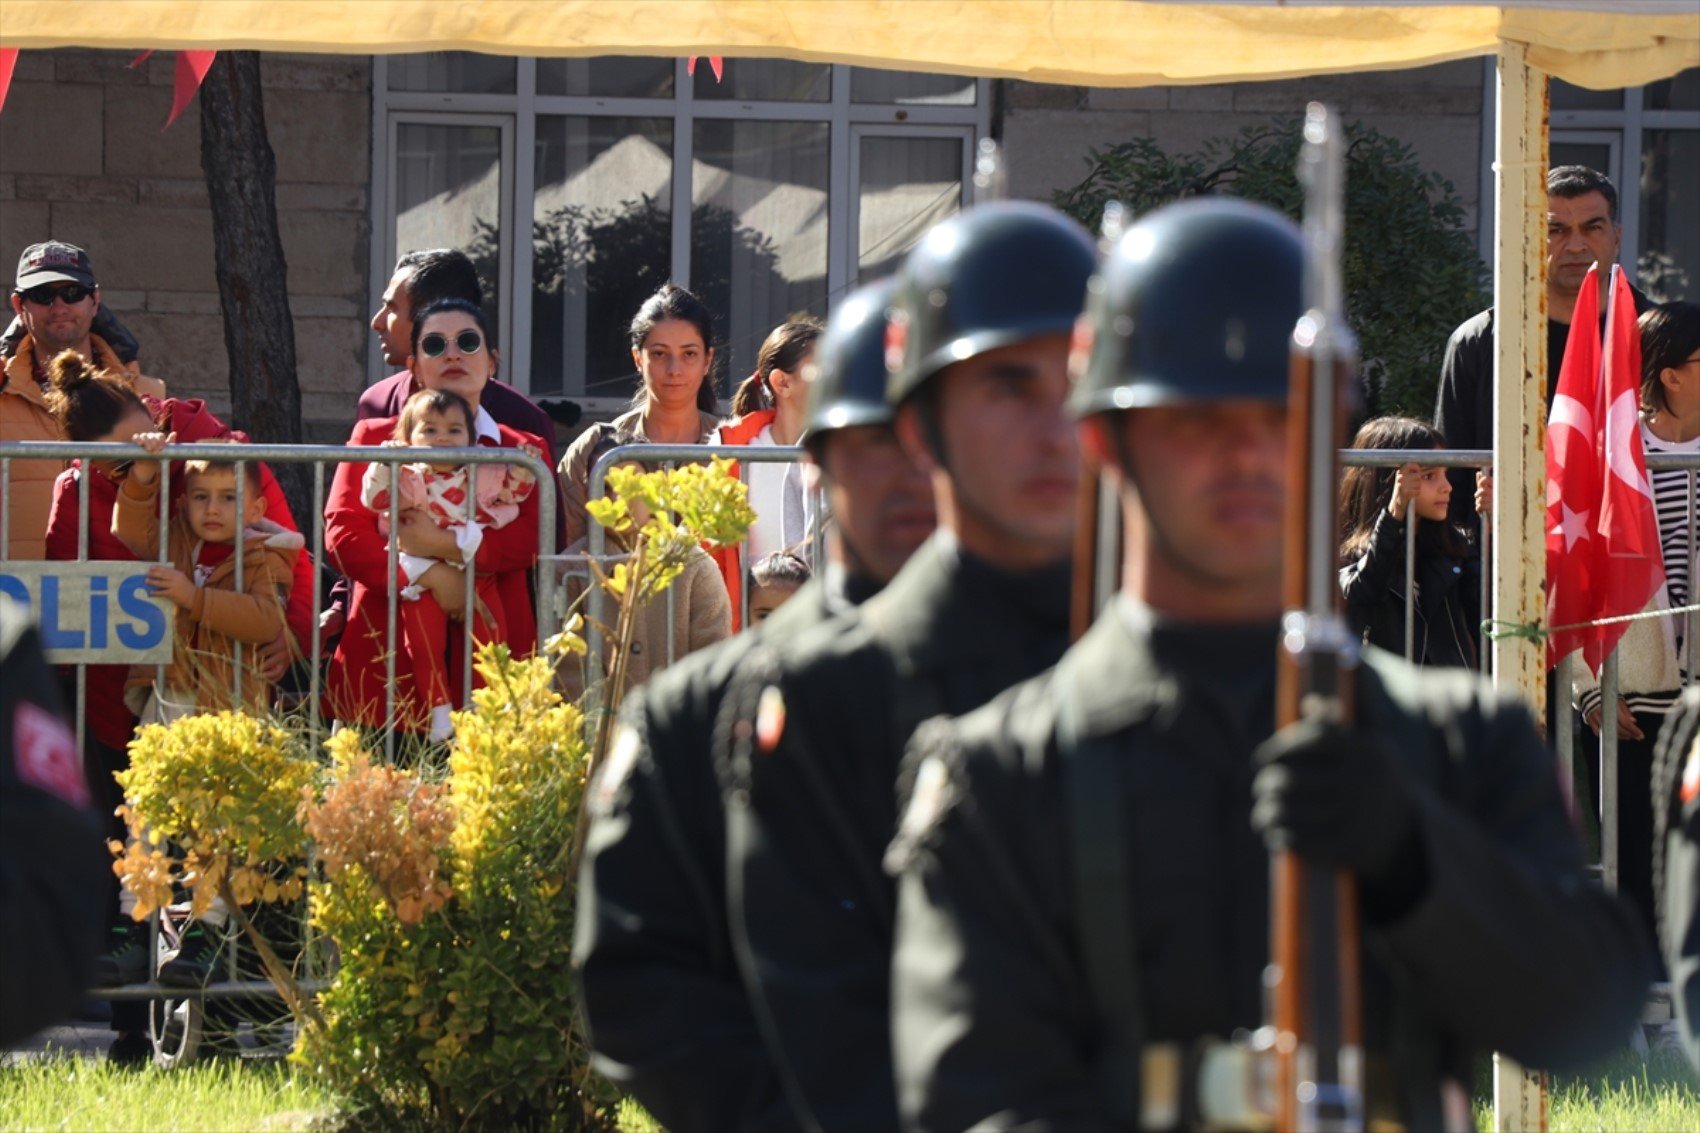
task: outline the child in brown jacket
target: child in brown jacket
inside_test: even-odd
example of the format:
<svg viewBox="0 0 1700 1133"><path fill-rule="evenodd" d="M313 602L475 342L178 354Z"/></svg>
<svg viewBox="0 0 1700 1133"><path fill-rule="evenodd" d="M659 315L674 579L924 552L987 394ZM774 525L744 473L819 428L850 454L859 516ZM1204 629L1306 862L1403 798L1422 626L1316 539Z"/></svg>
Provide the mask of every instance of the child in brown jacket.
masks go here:
<svg viewBox="0 0 1700 1133"><path fill-rule="evenodd" d="M259 462L193 460L184 465L183 495L175 503L165 550L172 565L155 564L146 571L149 590L178 606L173 658L161 687L155 687L156 666L137 666L126 685L126 699L145 723L172 719L197 711L215 711L236 707L262 712L271 706L271 688L258 669L256 647L275 641L281 632L296 558L305 543L301 535L265 518ZM142 560L155 559L159 546L159 462L137 460L120 488L112 532ZM134 439L150 452L161 452L176 436L148 432ZM240 697L235 676L237 643L242 645ZM245 478L241 516L237 512L237 475ZM238 590L236 546L240 539L242 574Z"/></svg>

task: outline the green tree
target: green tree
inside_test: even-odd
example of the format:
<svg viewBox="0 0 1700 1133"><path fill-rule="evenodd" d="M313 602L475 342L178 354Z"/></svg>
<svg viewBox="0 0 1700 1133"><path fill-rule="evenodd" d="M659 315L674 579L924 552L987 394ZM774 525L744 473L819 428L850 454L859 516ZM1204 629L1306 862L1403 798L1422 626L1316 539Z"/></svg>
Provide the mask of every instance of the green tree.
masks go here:
<svg viewBox="0 0 1700 1133"><path fill-rule="evenodd" d="M1344 265L1348 319L1360 338L1365 409L1369 414L1406 413L1426 419L1432 415L1441 361L1448 335L1461 321L1488 305L1487 273L1463 224L1464 210L1452 185L1436 173L1424 170L1408 145L1359 123L1347 125L1347 230ZM1298 220L1304 201L1296 170L1302 120L1296 115L1206 142L1196 153L1169 154L1147 137L1089 152L1090 172L1079 184L1054 194L1055 205L1096 230L1108 201L1123 201L1136 216L1179 198L1211 194L1230 195L1266 203Z"/></svg>

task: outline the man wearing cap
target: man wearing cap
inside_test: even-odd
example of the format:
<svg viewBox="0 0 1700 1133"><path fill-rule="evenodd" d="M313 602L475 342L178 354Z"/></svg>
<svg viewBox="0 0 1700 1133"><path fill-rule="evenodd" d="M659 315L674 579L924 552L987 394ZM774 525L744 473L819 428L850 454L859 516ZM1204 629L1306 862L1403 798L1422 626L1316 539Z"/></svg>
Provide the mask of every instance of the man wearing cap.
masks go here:
<svg viewBox="0 0 1700 1133"><path fill-rule="evenodd" d="M729 695L726 755L719 761L726 812L728 910L733 940L756 1013L794 1106L796 1126L831 1131L889 1129L897 1124L887 1002L894 892L880 861L896 826L898 757L914 728L933 715L965 712L1055 662L1067 644L1069 576L1080 460L1074 430L1066 414L1068 344L1095 258L1094 242L1075 222L1048 208L1025 202L995 202L964 211L926 233L901 266L888 339L888 397L900 440L931 481L941 528L881 593L858 608L850 623L798 635L745 665Z"/></svg>
<svg viewBox="0 0 1700 1133"><path fill-rule="evenodd" d="M806 476L820 479L832 512L824 569L759 628L681 660L628 697L611 757L591 790L575 929L574 959L596 1064L670 1130L740 1130L796 1128L775 1064L764 1046L728 933L724 883L725 834L713 749L726 689L759 641L797 634L854 607L879 591L935 528L929 483L896 443L885 398L884 337L891 286L888 281L862 289L839 302L807 372Z"/></svg>
<svg viewBox="0 0 1700 1133"><path fill-rule="evenodd" d="M1085 449L1119 491L1123 526L1120 592L1055 669L961 719L929 725L910 748L916 785L889 860L900 873L892 992L895 1059L904 1125L911 1130L1184 1128L1205 1125L1264 1127L1229 1104L1255 1081L1231 1039L1259 1028L1265 1002L1271 849L1355 876L1362 944L1363 1128L1468 1128L1472 1055L1492 1048L1535 1067L1575 1066L1615 1049L1637 1017L1648 974L1640 930L1627 906L1589 884L1551 764L1524 709L1463 670L1425 672L1371 649L1355 671L1356 724L1311 720L1274 730L1285 498L1302 487L1286 483L1288 343L1300 311L1303 250L1296 226L1269 208L1204 198L1149 213L1107 253L1081 333L1091 344L1072 401Z"/></svg>
<svg viewBox="0 0 1700 1133"><path fill-rule="evenodd" d="M127 378L138 393L163 398L164 383L142 376L138 362L125 363L107 340L91 331L100 305L100 292L86 251L58 240L30 245L20 258L10 303L25 333L5 365L0 386L0 442L65 440L64 434L45 403L47 367L53 357L64 350L78 351L99 367ZM65 466L62 460L13 460L10 472L10 491L4 503L7 534L5 557L15 560L38 560L45 557L45 538L54 479Z"/></svg>

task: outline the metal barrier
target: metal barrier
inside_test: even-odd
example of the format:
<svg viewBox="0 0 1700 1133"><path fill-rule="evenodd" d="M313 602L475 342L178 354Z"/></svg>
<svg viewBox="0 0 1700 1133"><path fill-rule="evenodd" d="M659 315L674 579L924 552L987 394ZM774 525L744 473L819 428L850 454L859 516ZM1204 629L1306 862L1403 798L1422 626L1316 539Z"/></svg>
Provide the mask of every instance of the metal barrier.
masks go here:
<svg viewBox="0 0 1700 1133"><path fill-rule="evenodd" d="M526 466L537 478L539 550L536 578L538 614L553 607L554 570L546 568L554 542L555 509L554 473L540 458L516 449L484 447L429 449L362 445L344 446L207 443L174 444L157 456L136 445L116 443L19 442L0 445L0 491L9 499L11 461L15 459L153 461L161 465L158 497L160 512L159 561L166 561L172 462L202 459L225 463L312 464L312 510L321 520L311 524L310 554L314 564L324 565L325 466L345 463L397 465L422 462L469 465L502 464ZM387 586L385 654L386 697L384 707L386 756L394 758L396 712L394 699L399 587ZM312 641L301 644L309 667L309 739L316 744L323 725L320 712L321 673L324 661L318 625L324 609L317 586L312 597ZM79 525L77 562L88 562L89 475L78 476ZM390 492L387 577L396 579L400 552L397 493ZM475 621L476 562L466 562L467 592L463 623L468 645ZM77 740L83 745L86 702L86 665L77 664ZM462 699L471 695L471 648L463 652ZM237 703L241 703L242 644L237 643L233 670ZM242 515L248 489L245 476L237 476L237 511ZM0 523L0 557L6 557L10 534L5 523ZM476 513L476 494L469 491L466 503L469 522ZM243 556L236 555L237 587L242 588ZM305 535L308 522L298 522Z"/></svg>
<svg viewBox="0 0 1700 1133"><path fill-rule="evenodd" d="M397 465L416 462L469 465L504 464L525 466L537 477L539 550L535 581L540 642L545 612L553 609L556 496L553 471L536 456L510 448L423 449L359 445L323 446L215 442L173 444L157 455L130 443L14 442L0 445L0 499L8 503L0 515L0 559L10 565L11 465L14 460L85 461L77 486L79 513L76 563L89 563L89 462L150 460L158 463L158 561L169 562L168 541L171 518L171 464L178 461L206 460L243 465L254 462L312 464L312 515L297 517L302 533L308 536L315 579L311 601L310 641L299 643L308 666L307 722L309 743L316 747L325 729L321 709L324 656L319 623L324 610L318 570L324 565L325 466L345 463ZM399 590L397 581L399 516L398 492L391 490L388 516L385 663L384 741L386 758L394 760L397 725L395 691ZM201 1000L276 996L269 982L236 978L236 949L228 949L231 979L197 988L166 987L151 976L146 982L90 991L92 996L111 1000ZM462 699L471 697L472 636L476 614L476 565L471 559L465 563L467 602L463 615ZM79 751L86 750L87 661L76 662L75 725ZM243 704L243 645L236 641L232 661L233 704ZM309 933L302 936L307 990L318 990L324 983L315 974ZM235 505L239 523L246 512L247 476L237 475ZM150 922L147 956L157 959L161 932L159 913ZM245 555L234 554L237 590L244 589ZM467 519L476 516L476 492L467 492ZM165 661L156 662L156 687L164 685ZM167 618L167 642L175 639Z"/></svg>
<svg viewBox="0 0 1700 1133"><path fill-rule="evenodd" d="M719 456L737 462L739 480L748 486L748 468L754 464L794 464L807 456L803 446L671 444L636 443L615 447L598 457L588 473L587 498L592 501L604 496L608 471L618 464L637 463L671 468L680 463L704 463ZM586 593L586 715L590 715L597 701L596 678L602 669L603 638L597 627L606 625L605 596L592 584ZM817 521L811 533L812 560L817 570L823 562L824 527L828 514L824 492L815 491ZM592 521L587 527L586 557L599 565L609 561L606 530ZM750 569L754 563L745 560L740 571L740 608L747 616L750 600ZM676 624L676 593L670 588L666 593L668 625ZM676 660L676 644L670 631L667 644L667 664Z"/></svg>

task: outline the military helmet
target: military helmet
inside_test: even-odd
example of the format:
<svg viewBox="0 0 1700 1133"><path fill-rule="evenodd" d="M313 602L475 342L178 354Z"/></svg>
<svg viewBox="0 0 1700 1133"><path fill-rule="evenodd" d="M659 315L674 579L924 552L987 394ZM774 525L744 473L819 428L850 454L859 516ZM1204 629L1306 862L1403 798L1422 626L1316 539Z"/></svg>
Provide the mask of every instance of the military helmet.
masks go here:
<svg viewBox="0 0 1700 1133"><path fill-rule="evenodd" d="M838 304L815 346L812 365L804 370L807 383L805 442L834 430L857 426L888 424L893 414L885 399L887 379L884 356L887 312L897 284L893 277L857 289Z"/></svg>
<svg viewBox="0 0 1700 1133"><path fill-rule="evenodd" d="M893 406L902 403L943 367L1010 344L1071 329L1079 313L1097 254L1091 238L1077 223L1051 208L1028 202L1002 201L973 207L931 228L909 254L900 270L886 361L890 375L885 396Z"/></svg>
<svg viewBox="0 0 1700 1133"><path fill-rule="evenodd" d="M1091 334L1091 349L1072 393L1072 409L1078 416L1173 403L1247 398L1282 402L1287 396L1291 337L1302 308L1304 249L1299 229L1288 218L1265 206L1230 198L1200 198L1164 206L1132 225L1114 245L1089 285L1084 322Z"/></svg>

